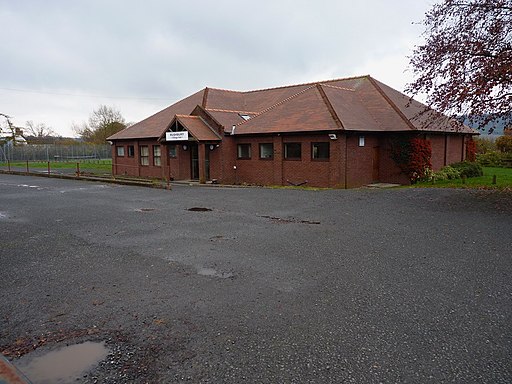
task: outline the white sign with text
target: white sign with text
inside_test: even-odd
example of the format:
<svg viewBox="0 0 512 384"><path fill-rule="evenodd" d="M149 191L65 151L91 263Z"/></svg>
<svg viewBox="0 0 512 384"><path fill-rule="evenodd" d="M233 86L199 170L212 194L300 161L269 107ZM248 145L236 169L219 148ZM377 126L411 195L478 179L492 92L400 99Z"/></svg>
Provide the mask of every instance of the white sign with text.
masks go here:
<svg viewBox="0 0 512 384"><path fill-rule="evenodd" d="M184 141L188 140L188 131L182 131L178 132L166 132L166 141Z"/></svg>

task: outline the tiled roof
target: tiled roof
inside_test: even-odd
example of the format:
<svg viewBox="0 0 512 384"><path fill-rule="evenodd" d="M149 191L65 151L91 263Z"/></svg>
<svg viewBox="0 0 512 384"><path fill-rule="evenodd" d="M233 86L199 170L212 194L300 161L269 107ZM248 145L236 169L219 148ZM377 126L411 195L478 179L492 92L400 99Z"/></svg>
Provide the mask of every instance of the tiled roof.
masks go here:
<svg viewBox="0 0 512 384"><path fill-rule="evenodd" d="M204 89L186 98L143 120L107 138L107 140L146 138L156 138L160 137L170 124L176 114L189 114L197 105L201 105L205 89Z"/></svg>
<svg viewBox="0 0 512 384"><path fill-rule="evenodd" d="M413 131L450 132L476 133L472 129L428 108L386 85L368 76L355 77L244 92L223 90L214 88L206 88L174 104L160 112L108 138L119 139L159 137L163 134L176 114L185 115L190 114L198 104L200 105L230 134L235 124L235 134L248 134L290 132L330 131L337 130L385 132ZM240 116L244 113L252 117L247 121Z"/></svg>
<svg viewBox="0 0 512 384"><path fill-rule="evenodd" d="M302 90L298 93L266 109L254 117L237 125L234 134L274 133L285 132L309 132L314 131L337 130L341 129L333 118L318 88L314 84Z"/></svg>
<svg viewBox="0 0 512 384"><path fill-rule="evenodd" d="M183 115L179 114L181 115L176 115L176 119L182 126L186 128L189 133L198 141L218 141L222 139L219 136L202 118L198 116Z"/></svg>

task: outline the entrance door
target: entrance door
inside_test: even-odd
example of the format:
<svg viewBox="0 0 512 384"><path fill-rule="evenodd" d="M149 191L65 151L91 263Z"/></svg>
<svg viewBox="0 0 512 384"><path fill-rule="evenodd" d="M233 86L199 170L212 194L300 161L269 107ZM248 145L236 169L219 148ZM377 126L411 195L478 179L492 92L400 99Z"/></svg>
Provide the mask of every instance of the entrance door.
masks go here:
<svg viewBox="0 0 512 384"><path fill-rule="evenodd" d="M373 167L372 168L372 181L374 182L379 181L379 166L380 168L379 159L380 158L379 151L379 147L373 147L372 162Z"/></svg>
<svg viewBox="0 0 512 384"><path fill-rule="evenodd" d="M191 180L195 180L199 179L199 166L198 149L198 145L196 144L190 144L190 148L191 168Z"/></svg>

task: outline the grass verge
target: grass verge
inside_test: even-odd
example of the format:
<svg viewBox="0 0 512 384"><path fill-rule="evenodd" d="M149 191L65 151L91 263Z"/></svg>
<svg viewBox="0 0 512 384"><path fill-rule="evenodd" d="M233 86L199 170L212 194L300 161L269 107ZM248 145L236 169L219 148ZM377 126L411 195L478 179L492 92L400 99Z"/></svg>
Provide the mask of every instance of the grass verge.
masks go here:
<svg viewBox="0 0 512 384"><path fill-rule="evenodd" d="M461 179L450 180L421 182L412 186L415 187L428 187L451 188L497 189L512 188L512 168L484 167L483 168L484 175L480 177L469 178L465 180ZM493 184L494 175L496 178L496 184Z"/></svg>

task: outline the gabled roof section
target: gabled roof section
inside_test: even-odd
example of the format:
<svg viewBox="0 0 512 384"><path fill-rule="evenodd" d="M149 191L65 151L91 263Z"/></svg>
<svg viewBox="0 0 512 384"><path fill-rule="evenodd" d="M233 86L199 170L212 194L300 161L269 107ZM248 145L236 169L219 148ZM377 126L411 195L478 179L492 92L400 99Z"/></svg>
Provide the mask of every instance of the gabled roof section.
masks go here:
<svg viewBox="0 0 512 384"><path fill-rule="evenodd" d="M345 117L340 111L340 118L343 122L344 118L353 119L350 115L350 111L358 110L361 114L360 118L369 123L372 121L376 122L361 127L363 131L381 131L385 132L408 131L415 129L412 125L398 113L397 109L391 104L375 86L370 76L363 76L363 77L344 79L327 83L328 85L340 88L351 89L356 93L351 102L347 100L348 104L345 104ZM336 106L341 109L339 101Z"/></svg>
<svg viewBox="0 0 512 384"><path fill-rule="evenodd" d="M478 131L474 130L458 121L438 112L415 100L410 98L394 89L374 79L372 79L376 86L384 93L391 103L395 105L403 115L405 119L408 119L415 128L420 131L443 132L455 132L473 134L478 134Z"/></svg>
<svg viewBox="0 0 512 384"><path fill-rule="evenodd" d="M208 125L200 116L183 115L177 114L172 120L169 125L170 128L176 121L180 123L182 127L186 129L197 141L204 141L208 142L213 141L220 141L221 137L215 132L213 128ZM165 138L165 132L163 132L160 137L161 140Z"/></svg>
<svg viewBox="0 0 512 384"><path fill-rule="evenodd" d="M141 138L159 138L166 129L176 114L189 114L197 105L201 105L203 101L203 96L206 89L204 89L188 97L179 101L157 113L137 123L107 138L107 140L132 139Z"/></svg>
<svg viewBox="0 0 512 384"><path fill-rule="evenodd" d="M343 128L348 131L385 131L385 128L373 116L369 111L361 99L359 94L353 89L334 86L327 84L322 84L321 87L328 98L332 106L343 125Z"/></svg>
<svg viewBox="0 0 512 384"><path fill-rule="evenodd" d="M323 98L321 92L317 86L314 84L302 89L299 92L276 104L264 110L252 118L235 126L235 134L279 133L292 132L305 132L324 131L341 130L341 127L337 124Z"/></svg>

